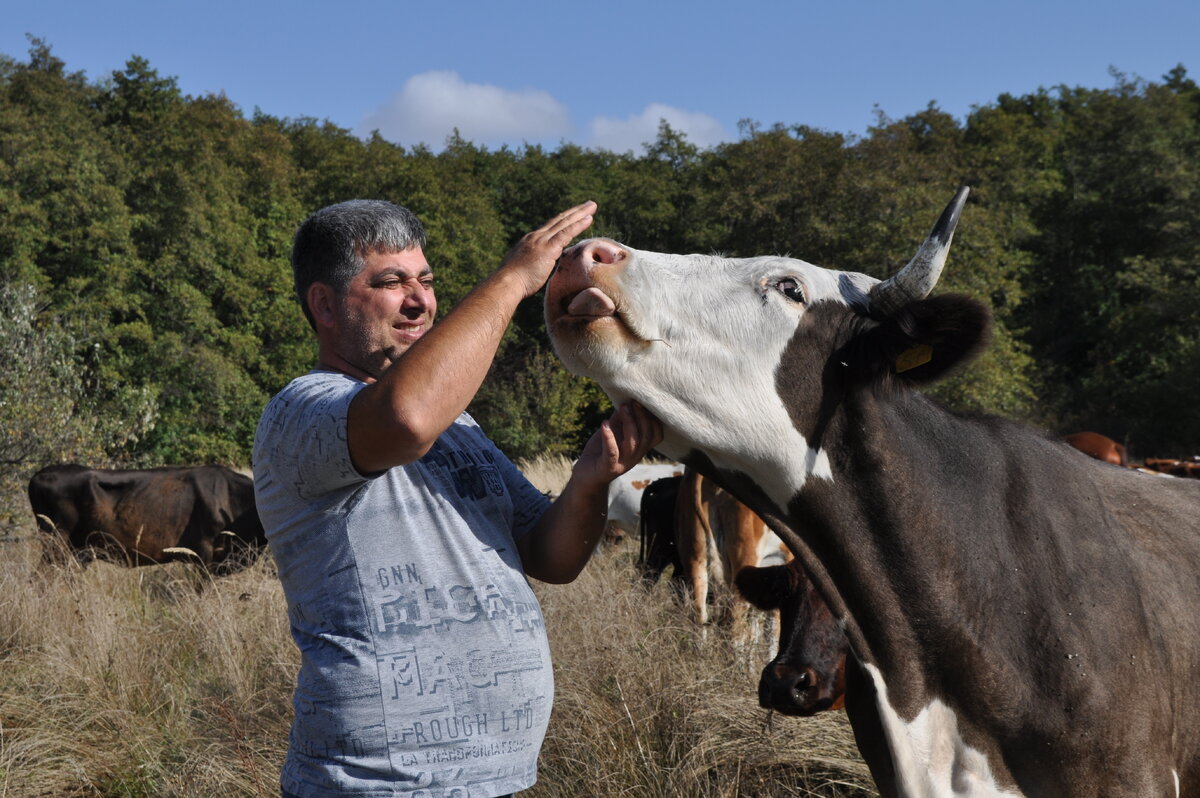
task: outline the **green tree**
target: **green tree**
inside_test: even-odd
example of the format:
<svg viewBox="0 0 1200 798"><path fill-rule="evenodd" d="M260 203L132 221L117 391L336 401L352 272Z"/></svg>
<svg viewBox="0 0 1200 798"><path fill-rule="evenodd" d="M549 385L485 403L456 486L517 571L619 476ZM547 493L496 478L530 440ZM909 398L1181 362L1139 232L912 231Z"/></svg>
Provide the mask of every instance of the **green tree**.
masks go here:
<svg viewBox="0 0 1200 798"><path fill-rule="evenodd" d="M44 465L57 462L107 463L110 452L135 443L154 427L156 407L154 393L142 388L126 388L106 402L96 400L85 377L90 371L85 357L96 354L85 336L48 311L46 301L32 285L18 282L1 282L0 287L0 466L0 493L9 513L28 512L22 493L29 476Z"/></svg>

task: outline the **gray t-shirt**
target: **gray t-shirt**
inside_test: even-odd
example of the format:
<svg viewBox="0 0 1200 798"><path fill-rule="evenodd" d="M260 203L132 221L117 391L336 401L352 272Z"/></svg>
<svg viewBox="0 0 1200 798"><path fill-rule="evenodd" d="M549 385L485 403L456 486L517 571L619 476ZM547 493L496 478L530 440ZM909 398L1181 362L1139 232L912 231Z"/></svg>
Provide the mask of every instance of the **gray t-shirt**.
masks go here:
<svg viewBox="0 0 1200 798"><path fill-rule="evenodd" d="M296 379L271 400L259 423L253 454L257 504L283 585L293 637L303 656L294 697L295 716L281 782L284 789L302 798L339 794L417 798L483 798L528 788L536 780L536 760L552 709L553 679L542 613L523 572L514 540L530 531L550 504L464 413L419 461L367 478L351 464L346 439L347 407L364 383L338 373L317 371Z"/></svg>

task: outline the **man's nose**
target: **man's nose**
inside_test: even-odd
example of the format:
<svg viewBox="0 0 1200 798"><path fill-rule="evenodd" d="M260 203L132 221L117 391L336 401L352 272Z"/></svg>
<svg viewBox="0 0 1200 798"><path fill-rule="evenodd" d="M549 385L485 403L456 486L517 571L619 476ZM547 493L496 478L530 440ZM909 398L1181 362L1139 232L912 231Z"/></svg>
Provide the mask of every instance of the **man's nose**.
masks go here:
<svg viewBox="0 0 1200 798"><path fill-rule="evenodd" d="M433 300L433 289L416 280L411 280L406 283L406 295L402 306L406 308L425 310L430 306Z"/></svg>

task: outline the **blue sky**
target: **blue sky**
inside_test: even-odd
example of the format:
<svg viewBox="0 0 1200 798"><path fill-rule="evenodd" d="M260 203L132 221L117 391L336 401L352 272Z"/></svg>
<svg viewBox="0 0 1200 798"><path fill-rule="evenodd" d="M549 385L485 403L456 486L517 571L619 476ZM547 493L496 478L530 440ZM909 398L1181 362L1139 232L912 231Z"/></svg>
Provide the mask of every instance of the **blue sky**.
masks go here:
<svg viewBox="0 0 1200 798"><path fill-rule="evenodd" d="M1197 0L956 2L816 2L607 0L603 2L331 0L181 2L177 0L0 0L0 53L24 61L29 48L26 33L44 38L69 69L102 80L136 53L192 96L222 92L249 116L256 108L274 116L323 118L363 135L377 128L385 138L407 146L423 141L438 150L452 129L484 146L571 143L639 153L664 117L701 147L736 139L742 118L767 126L799 124L860 135L875 121L877 110L897 119L934 104L959 118L1006 92L1018 95L1061 85L1107 88L1115 84L1110 69L1155 82L1180 62L1200 80L1200 4Z"/></svg>

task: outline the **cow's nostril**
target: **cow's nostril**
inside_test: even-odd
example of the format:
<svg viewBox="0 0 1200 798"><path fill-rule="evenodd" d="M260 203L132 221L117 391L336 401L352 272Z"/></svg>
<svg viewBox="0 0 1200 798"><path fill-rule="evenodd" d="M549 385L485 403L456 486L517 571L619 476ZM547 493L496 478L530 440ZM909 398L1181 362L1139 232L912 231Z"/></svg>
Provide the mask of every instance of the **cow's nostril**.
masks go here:
<svg viewBox="0 0 1200 798"><path fill-rule="evenodd" d="M589 246L587 253L594 265L612 265L617 263L624 259L625 255L624 251L619 247L609 242L601 241L594 241Z"/></svg>

